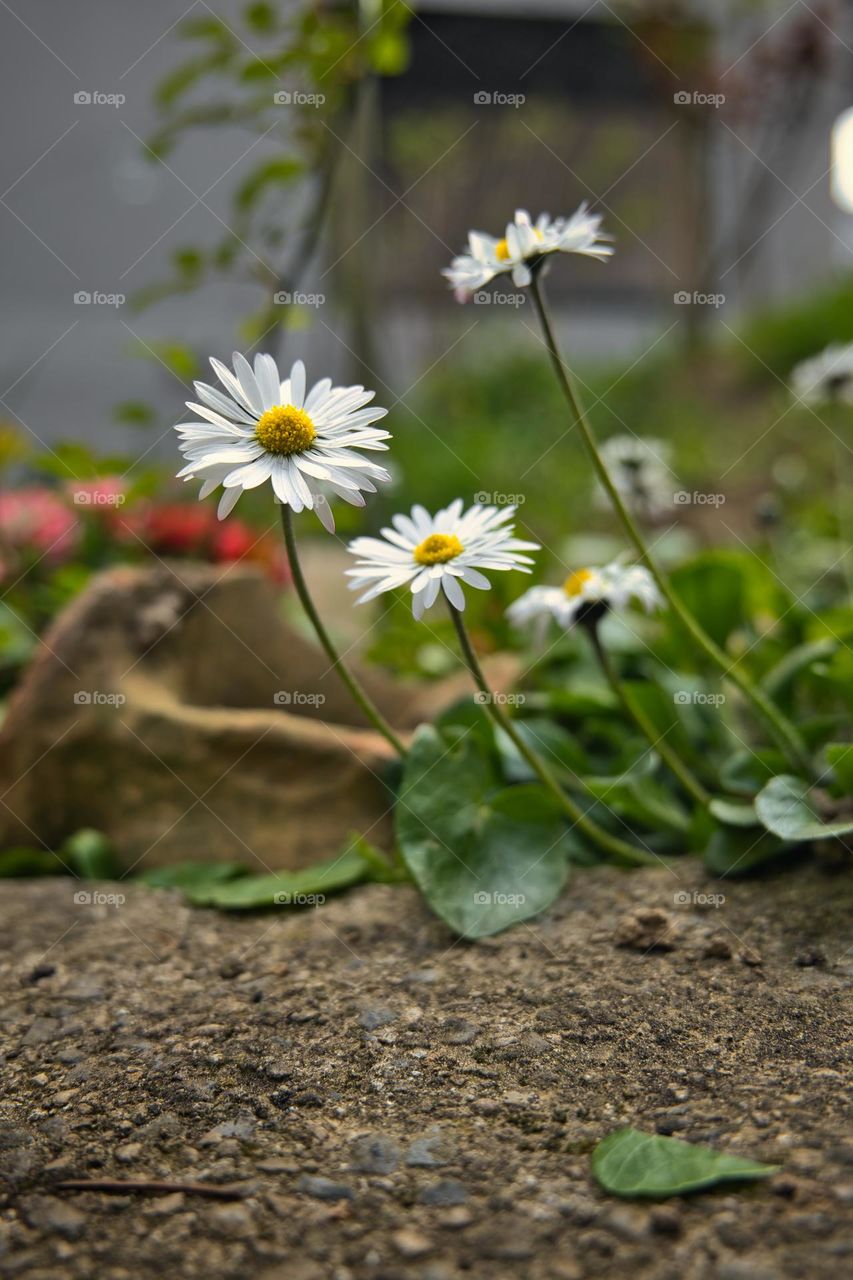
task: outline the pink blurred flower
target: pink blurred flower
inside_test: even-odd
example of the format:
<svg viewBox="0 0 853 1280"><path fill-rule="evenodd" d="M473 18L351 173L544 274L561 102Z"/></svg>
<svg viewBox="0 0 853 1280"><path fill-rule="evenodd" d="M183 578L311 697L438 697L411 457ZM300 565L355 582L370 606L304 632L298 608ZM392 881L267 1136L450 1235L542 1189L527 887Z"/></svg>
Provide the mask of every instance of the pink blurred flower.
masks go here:
<svg viewBox="0 0 853 1280"><path fill-rule="evenodd" d="M80 527L76 516L53 490L42 487L31 487L0 493L0 539L5 549L32 554L54 564L66 560L76 549L80 540Z"/></svg>
<svg viewBox="0 0 853 1280"><path fill-rule="evenodd" d="M127 485L121 476L110 475L87 481L74 481L67 484L65 490L76 506L87 507L100 512L113 510L124 504L126 497Z"/></svg>

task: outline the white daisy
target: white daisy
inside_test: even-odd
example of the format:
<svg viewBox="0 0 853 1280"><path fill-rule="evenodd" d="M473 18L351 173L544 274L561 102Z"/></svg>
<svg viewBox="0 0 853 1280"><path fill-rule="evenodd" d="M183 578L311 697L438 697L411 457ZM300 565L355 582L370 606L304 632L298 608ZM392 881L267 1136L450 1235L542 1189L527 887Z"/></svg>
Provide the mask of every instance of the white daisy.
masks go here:
<svg viewBox="0 0 853 1280"><path fill-rule="evenodd" d="M366 407L376 394L360 386L333 387L330 378L320 380L306 393L306 372L302 361L294 362L289 377L281 382L275 360L270 355L256 354L253 368L240 353L233 354L234 373L212 357L210 362L226 393L199 381L193 383L200 403L187 402L188 408L202 420L176 424L181 450L187 461L178 478L202 480L201 499L221 485L224 490L218 510L220 520L229 514L242 492L270 481L277 499L294 510L313 509L327 529L334 531L334 521L326 494L331 493L356 506L364 506L363 492L376 492L374 481L389 481L389 472L362 456L360 450L387 450L390 433L371 425L386 414L385 408Z"/></svg>
<svg viewBox="0 0 853 1280"><path fill-rule="evenodd" d="M530 589L509 607L507 614L515 624L538 623L552 619L566 630L578 622L597 621L607 612L624 610L635 600L649 612L662 606L663 600L650 572L641 565L624 566L618 560L600 569L580 569L570 574L561 587L537 586Z"/></svg>
<svg viewBox="0 0 853 1280"><path fill-rule="evenodd" d="M532 278L531 263L553 252L573 252L604 260L614 252L612 246L604 242L600 229L601 215L590 214L584 202L570 218L552 219L543 212L534 223L526 210L516 210L513 221L507 224L504 238L499 239L482 232L469 231L467 252L454 258L450 267L441 271L452 287L465 295L480 288L500 273L511 272L514 284L518 287L529 285Z"/></svg>
<svg viewBox="0 0 853 1280"><path fill-rule="evenodd" d="M832 344L820 353L798 364L791 373L791 389L796 398L809 405L837 402L853 405L853 345Z"/></svg>
<svg viewBox="0 0 853 1280"><path fill-rule="evenodd" d="M434 603L441 589L450 603L461 611L466 606L462 583L477 589L489 589L490 583L480 569L531 571L532 558L520 553L538 550L538 544L515 539L511 520L516 509L477 505L464 512L462 499L458 499L432 516L422 506L414 505L410 516L399 514L392 517L393 528L383 528L381 538L358 537L349 544L349 551L358 558L356 567L346 571L352 590L367 589L357 602L362 603L390 590L410 585L413 613L417 620Z"/></svg>
<svg viewBox="0 0 853 1280"><path fill-rule="evenodd" d="M615 487L633 514L649 517L657 516L671 509L673 501L673 473L670 465L671 449L664 440L624 435L610 437L600 446L600 454ZM603 509L609 509L610 501L604 489L599 485L596 490L596 504Z"/></svg>

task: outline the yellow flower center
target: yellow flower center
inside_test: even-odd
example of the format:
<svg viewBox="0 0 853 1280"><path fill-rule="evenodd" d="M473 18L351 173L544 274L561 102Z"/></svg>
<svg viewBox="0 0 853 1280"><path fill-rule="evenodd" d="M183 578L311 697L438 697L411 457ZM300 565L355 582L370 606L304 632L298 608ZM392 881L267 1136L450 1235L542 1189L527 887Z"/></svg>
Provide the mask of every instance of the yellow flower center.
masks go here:
<svg viewBox="0 0 853 1280"><path fill-rule="evenodd" d="M575 597L582 594L584 586L593 576L592 572L587 569L581 569L570 573L563 583L563 589L566 595L570 597Z"/></svg>
<svg viewBox="0 0 853 1280"><path fill-rule="evenodd" d="M462 553L464 548L457 536L437 533L428 536L416 547L413 553L416 562L425 566L448 562Z"/></svg>
<svg viewBox="0 0 853 1280"><path fill-rule="evenodd" d="M507 239L503 238L496 243L495 250L495 255L499 261L508 261L511 255ZM533 232L537 240L541 242L544 238L542 232L534 227Z"/></svg>
<svg viewBox="0 0 853 1280"><path fill-rule="evenodd" d="M267 452L279 455L289 455L307 450L315 440L316 432L312 419L305 411L292 405L277 405L263 413L257 423L255 434L258 441Z"/></svg>

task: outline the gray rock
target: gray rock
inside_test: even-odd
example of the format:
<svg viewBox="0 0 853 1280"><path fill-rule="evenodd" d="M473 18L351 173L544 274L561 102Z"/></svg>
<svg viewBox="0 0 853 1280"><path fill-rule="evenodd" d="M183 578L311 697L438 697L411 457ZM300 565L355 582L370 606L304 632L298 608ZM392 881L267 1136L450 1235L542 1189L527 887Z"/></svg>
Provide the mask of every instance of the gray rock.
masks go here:
<svg viewBox="0 0 853 1280"><path fill-rule="evenodd" d="M455 1158L455 1148L453 1142L439 1128L430 1131L422 1137L417 1139L409 1146L406 1156L406 1164L411 1167L435 1168L449 1163Z"/></svg>
<svg viewBox="0 0 853 1280"><path fill-rule="evenodd" d="M446 1207L463 1204L467 1199L467 1192L465 1188L459 1181L452 1179L443 1179L422 1189L418 1197L418 1202L424 1205Z"/></svg>
<svg viewBox="0 0 853 1280"><path fill-rule="evenodd" d="M333 1201L349 1199L353 1199L353 1190L345 1184L337 1183L330 1179L321 1176L309 1175L302 1175L296 1185L296 1189L304 1194L320 1200Z"/></svg>
<svg viewBox="0 0 853 1280"><path fill-rule="evenodd" d="M356 1139L352 1146L353 1167L360 1172L386 1175L393 1172L398 1166L401 1153L399 1145L392 1140L380 1134L365 1134ZM412 1163L408 1158L406 1163Z"/></svg>
<svg viewBox="0 0 853 1280"><path fill-rule="evenodd" d="M380 1007L364 1009L359 1018L360 1026L368 1031L373 1031L396 1020L398 1014L394 1011Z"/></svg>
<svg viewBox="0 0 853 1280"><path fill-rule="evenodd" d="M67 1201L48 1196L35 1196L28 1201L25 1208L25 1218L32 1227L45 1232L58 1234L69 1240L77 1240L82 1234L86 1225L86 1216Z"/></svg>

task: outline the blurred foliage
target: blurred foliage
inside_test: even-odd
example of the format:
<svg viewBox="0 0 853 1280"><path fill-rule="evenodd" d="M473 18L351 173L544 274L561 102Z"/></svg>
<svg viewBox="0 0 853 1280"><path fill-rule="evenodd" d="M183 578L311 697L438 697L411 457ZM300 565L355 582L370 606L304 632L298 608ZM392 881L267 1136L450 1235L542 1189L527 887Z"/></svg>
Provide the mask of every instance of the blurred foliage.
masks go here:
<svg viewBox="0 0 853 1280"><path fill-rule="evenodd" d="M209 12L184 19L176 30L188 53L159 84L155 99L162 121L147 144L148 159L169 165L171 153L205 129L219 141L242 134L239 178L229 196L230 211L221 223L222 234L210 244L184 244L172 251L170 275L136 294L134 302L139 309L178 293L192 293L223 277L254 285L251 308L236 325L241 345L252 347L262 339L273 350L281 330L304 323L307 313L297 288L324 228L340 159L350 149L358 111L359 86L372 77L400 74L409 61L406 29L413 12L403 0L356 0L346 5L303 0L295 4L249 2L232 21ZM141 346L140 354L158 357L185 382L197 376L197 358L190 347L179 341ZM133 415L141 422L139 405Z"/></svg>

